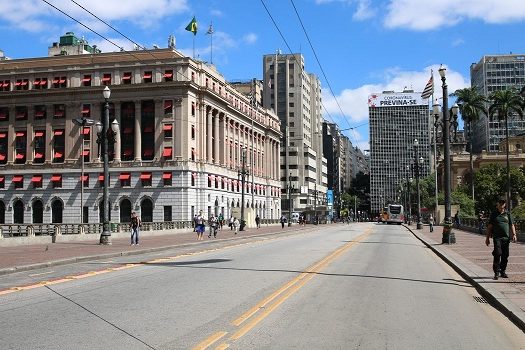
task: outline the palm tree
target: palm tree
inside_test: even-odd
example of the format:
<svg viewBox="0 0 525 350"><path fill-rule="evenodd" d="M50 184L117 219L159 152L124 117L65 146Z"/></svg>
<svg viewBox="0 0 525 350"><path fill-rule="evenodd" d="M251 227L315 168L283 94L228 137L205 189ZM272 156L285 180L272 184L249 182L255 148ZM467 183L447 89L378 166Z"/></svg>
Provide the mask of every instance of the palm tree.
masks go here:
<svg viewBox="0 0 525 350"><path fill-rule="evenodd" d="M451 95L457 97L457 101L461 115L461 117L468 128L468 141L470 157L470 172L471 180L470 178L471 196L473 201L475 200L474 187L473 153L472 150L472 137L471 133L472 127L472 123L476 121L480 118L480 113L488 114L485 105L488 101L484 95L479 94L475 87L469 87L471 88L458 89Z"/></svg>
<svg viewBox="0 0 525 350"><path fill-rule="evenodd" d="M507 204L509 212L511 210L510 175L509 146L509 140L508 119L515 114L522 118L524 115L524 101L516 89L508 89L506 90L500 90L492 92L489 98L492 102L489 108L489 117L492 118L496 116L500 120L505 120L506 144L507 191Z"/></svg>

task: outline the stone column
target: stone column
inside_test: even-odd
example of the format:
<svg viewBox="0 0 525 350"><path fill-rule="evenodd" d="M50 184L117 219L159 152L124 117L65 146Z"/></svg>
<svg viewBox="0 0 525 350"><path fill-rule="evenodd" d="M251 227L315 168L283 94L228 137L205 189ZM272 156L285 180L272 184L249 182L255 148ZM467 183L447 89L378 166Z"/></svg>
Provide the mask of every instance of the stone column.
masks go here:
<svg viewBox="0 0 525 350"><path fill-rule="evenodd" d="M114 105L114 119L116 119L119 124L119 131L116 133L114 151L114 162L116 163L120 163L121 161L121 150L122 146L121 139L122 128L121 119L121 103L119 102L115 102ZM112 122L112 120L110 120L110 125Z"/></svg>
<svg viewBox="0 0 525 350"><path fill-rule="evenodd" d="M141 156L142 152L141 147L141 136L142 132L141 123L141 101L139 101L141 100L135 101L135 119L134 132L135 138L134 143L135 161L141 161Z"/></svg>
<svg viewBox="0 0 525 350"><path fill-rule="evenodd" d="M210 109L208 113L206 113L206 126L205 130L206 130L205 134L206 142L206 162L211 163L213 162L213 158L212 151L213 150L212 145L213 140L212 133L212 121L214 110Z"/></svg>
<svg viewBox="0 0 525 350"><path fill-rule="evenodd" d="M217 110L215 110L215 114L213 118L214 134L214 145L213 163L216 165L220 164L219 153L219 147L220 141L219 143L220 138L219 131L219 114Z"/></svg>

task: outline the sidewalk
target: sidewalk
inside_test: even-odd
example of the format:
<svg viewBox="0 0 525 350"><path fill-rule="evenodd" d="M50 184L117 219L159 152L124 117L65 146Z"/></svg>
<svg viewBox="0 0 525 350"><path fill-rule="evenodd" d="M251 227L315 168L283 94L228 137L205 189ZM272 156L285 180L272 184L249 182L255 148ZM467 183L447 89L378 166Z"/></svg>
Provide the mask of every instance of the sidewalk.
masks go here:
<svg viewBox="0 0 525 350"><path fill-rule="evenodd" d="M457 244L442 244L442 226L435 226L431 233L428 225L424 225L422 229L416 230L416 224L404 225L419 239L458 272L464 278L476 288L482 297L503 313L525 332L525 246L524 242L511 243L509 262L507 268L508 279L499 278L498 280L493 280L492 261L492 239L490 247L485 245L485 235L454 229Z"/></svg>
<svg viewBox="0 0 525 350"><path fill-rule="evenodd" d="M209 241L216 241L271 234L290 232L309 228L309 226L301 227L297 224L281 229L281 225L261 225L261 228L249 228L236 234L226 225L222 230L218 231L217 238L208 238L208 227L205 233L203 241L197 241L196 233L191 231L173 230L160 235L154 235L141 231L139 245L130 246L130 237L112 238L112 244L104 246L99 244L99 235L93 235L92 239L85 241L13 246L0 248L0 275L29 270L84 261L109 258L117 256L136 255L151 252L165 250L179 246L205 243Z"/></svg>

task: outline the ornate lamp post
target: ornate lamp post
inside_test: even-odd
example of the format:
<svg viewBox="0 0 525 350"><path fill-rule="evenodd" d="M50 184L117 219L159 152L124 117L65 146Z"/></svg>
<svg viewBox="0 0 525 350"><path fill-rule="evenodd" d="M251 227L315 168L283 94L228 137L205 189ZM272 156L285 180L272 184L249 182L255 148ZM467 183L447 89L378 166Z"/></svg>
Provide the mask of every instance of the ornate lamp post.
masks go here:
<svg viewBox="0 0 525 350"><path fill-rule="evenodd" d="M106 86L103 91L103 96L105 100L104 109L104 116L101 123L97 121L96 125L98 130L98 138L97 142L101 145L101 152L103 159L103 171L104 175L103 186L103 226L100 238L100 244L105 245L111 244L111 232L109 226L109 170L108 147L110 137L112 142L114 142L114 134L119 131L118 121L114 120L111 126L111 133L109 127L109 100L111 92L108 86Z"/></svg>
<svg viewBox="0 0 525 350"><path fill-rule="evenodd" d="M245 185L246 177L249 176L249 170L246 166L246 150L245 147L242 151L241 160L241 168L238 172L238 178L240 178L241 184L241 206L240 231L244 231L245 225L246 225L244 217L245 199Z"/></svg>
<svg viewBox="0 0 525 350"><path fill-rule="evenodd" d="M423 158L422 157L418 157L418 140L416 139L415 138L414 143L415 158L414 161L414 167L416 179L417 202L417 222L416 226L417 230L422 228L421 217L421 212L420 191L420 187L419 183L420 177L420 167L423 162Z"/></svg>
<svg viewBox="0 0 525 350"><path fill-rule="evenodd" d="M443 97L442 116L442 134L444 149L444 186L445 208L445 217L442 236L442 243L448 243L446 244L456 243L455 235L452 230L451 203L451 170L450 147L450 134L451 116L448 114L457 115L457 105L455 105L450 114L448 109L448 87L446 83L446 69L441 65L439 72L442 82Z"/></svg>

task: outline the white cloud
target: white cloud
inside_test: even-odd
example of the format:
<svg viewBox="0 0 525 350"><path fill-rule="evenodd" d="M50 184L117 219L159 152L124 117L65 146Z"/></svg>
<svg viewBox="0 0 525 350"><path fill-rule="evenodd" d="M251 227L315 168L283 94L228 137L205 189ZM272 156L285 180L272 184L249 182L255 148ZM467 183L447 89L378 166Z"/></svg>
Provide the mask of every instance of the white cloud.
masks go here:
<svg viewBox="0 0 525 350"><path fill-rule="evenodd" d="M452 26L462 21L469 20L479 20L489 23L506 23L525 20L525 1L521 0L465 0L461 1L453 0L425 1L417 0L390 0L387 9L387 14L384 20L385 26L389 28L405 28L416 30L424 31L446 26Z"/></svg>
<svg viewBox="0 0 525 350"><path fill-rule="evenodd" d="M345 89L336 97L340 107L348 120L343 117L337 103L327 89L323 89L323 104L330 115L339 126L343 129L353 126L361 125L367 123L369 118L368 113L368 96L373 93L380 93L384 91L402 91L406 88L419 92L423 90L429 79L431 68L434 72L434 98L441 99L442 95L441 80L438 71L440 65L436 64L425 68L421 71L403 71L397 68L392 68L386 69L383 73L383 82L376 84L368 84L352 89L351 88ZM449 94L458 89L470 86L469 80L457 72L447 67L447 82ZM362 147L360 138L358 139L360 148ZM327 115L325 119L332 121ZM353 142L356 137L350 137Z"/></svg>
<svg viewBox="0 0 525 350"><path fill-rule="evenodd" d="M371 0L359 0L356 12L353 15L353 19L362 21L363 20L369 19L375 16L375 10L372 9L370 5L371 5Z"/></svg>
<svg viewBox="0 0 525 350"><path fill-rule="evenodd" d="M249 33L245 35L244 34L243 41L246 42L248 44L254 44L257 40L258 38L256 34L254 33Z"/></svg>
<svg viewBox="0 0 525 350"><path fill-rule="evenodd" d="M161 19L175 13L180 13L188 10L187 0L123 0L117 1L95 0L75 0L82 6L102 19L109 22L123 20L128 20L142 27L148 27L156 24ZM38 32L44 29L49 29L50 23L55 23L57 18L75 23L65 15L49 5L39 0L26 0L22 1L0 1L0 20L4 21L13 27L31 32ZM96 19L80 7L68 0L55 0L50 3L77 20L92 25ZM109 27L97 25L97 29L109 31Z"/></svg>

